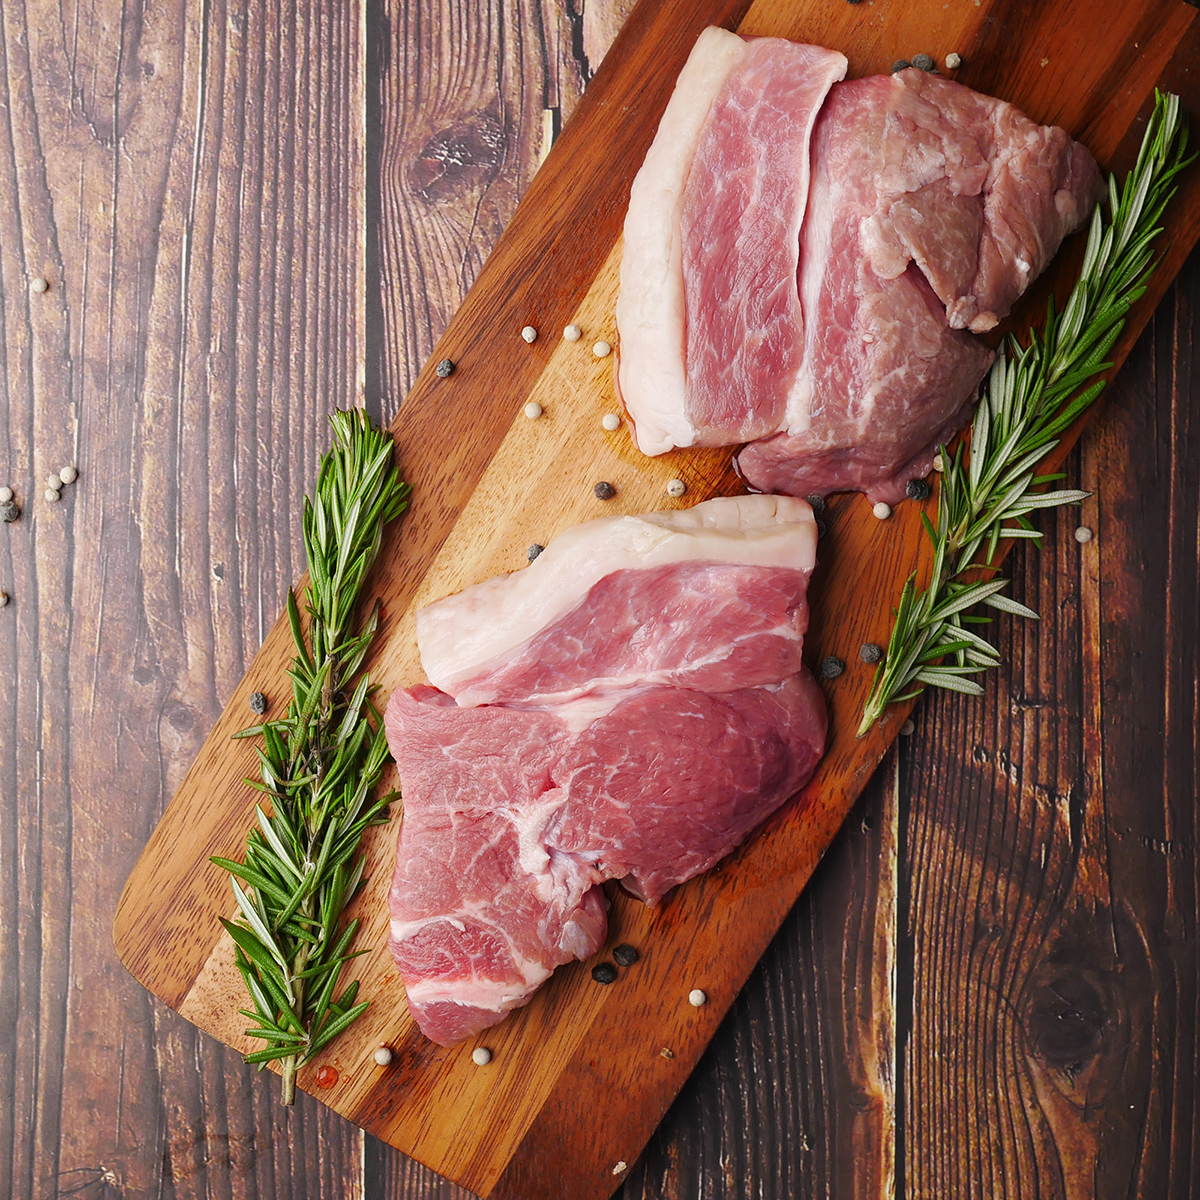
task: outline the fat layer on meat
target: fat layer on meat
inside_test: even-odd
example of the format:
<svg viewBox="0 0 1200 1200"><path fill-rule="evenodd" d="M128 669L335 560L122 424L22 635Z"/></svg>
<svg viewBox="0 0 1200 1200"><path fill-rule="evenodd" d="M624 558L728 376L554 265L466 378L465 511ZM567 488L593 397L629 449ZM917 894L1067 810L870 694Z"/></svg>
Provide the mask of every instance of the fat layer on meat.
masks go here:
<svg viewBox="0 0 1200 1200"><path fill-rule="evenodd" d="M746 496L710 500L687 509L593 520L563 532L525 569L484 582L421 609L416 618L422 665L430 681L464 705L504 702L549 703L640 682L682 682L677 675L756 652L750 637L791 637L797 646L806 624L805 586L816 559L816 524L808 504L789 496ZM621 574L672 567L694 563L693 590L680 592L676 578L672 603L652 598L652 579ZM768 570L739 576L741 587L756 587L763 601L752 620L746 602L722 585L732 565ZM770 568L797 573L790 590L771 583ZM619 627L638 633L628 644L612 636ZM603 592L587 609L589 594L599 586ZM574 613L580 617L570 629L561 626ZM698 678L695 685L706 688L713 681ZM790 606L788 596L800 596L799 606ZM766 680L741 678L737 686ZM524 667L543 664L536 676Z"/></svg>
<svg viewBox="0 0 1200 1200"><path fill-rule="evenodd" d="M558 537L529 567L431 606L417 624L422 658L458 680L460 699L429 685L394 692L384 717L404 796L404 818L390 899L391 943L416 1021L427 1036L447 1044L488 1026L528 999L559 964L596 953L606 933L603 881L614 879L650 904L727 854L808 780L823 750L827 720L821 691L799 661L807 615L805 592L815 553L815 525L809 504L789 497L716 498L687 510L589 522ZM454 661L456 637L460 636L466 669Z"/></svg>

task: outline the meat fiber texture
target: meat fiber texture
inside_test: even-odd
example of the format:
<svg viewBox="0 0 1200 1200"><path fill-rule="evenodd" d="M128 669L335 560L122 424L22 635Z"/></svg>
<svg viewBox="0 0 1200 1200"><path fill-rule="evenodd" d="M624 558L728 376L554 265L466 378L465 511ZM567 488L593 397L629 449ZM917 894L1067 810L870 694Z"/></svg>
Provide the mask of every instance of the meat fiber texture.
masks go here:
<svg viewBox="0 0 1200 1200"><path fill-rule="evenodd" d="M671 102L704 111L690 160L671 109L633 186L625 230L621 285L634 287L637 305L618 304L620 390L642 451L653 455L680 445L752 443L738 457L738 469L752 488L800 495L855 489L891 503L903 496L906 480L928 473L936 445L964 424L993 354L973 333L993 328L1052 257L1064 237L1085 221L1102 190L1098 168L1088 151L1057 128L1037 126L1009 104L916 69L844 83L821 49L761 38L732 53L711 98L688 86L685 69ZM658 145L665 128L672 147L671 203L664 203ZM704 35L692 58L712 62L716 47ZM650 309L659 315L653 330L632 318ZM664 304L652 294L662 280L673 301ZM653 354L659 369L647 375L641 365Z"/></svg>
<svg viewBox="0 0 1200 1200"><path fill-rule="evenodd" d="M815 561L816 526L807 503L784 497L759 496L712 500L688 510L592 521L561 534L529 567L432 604L418 614L418 639L426 672L436 685L395 691L384 718L400 775L405 815L390 899L391 945L415 1020L426 1035L443 1045L471 1036L526 1002L558 965L595 954L607 936L605 880L618 879L635 895L656 905L672 887L715 865L808 780L825 746L826 716L822 693L799 659L807 621L806 586Z"/></svg>
<svg viewBox="0 0 1200 1200"><path fill-rule="evenodd" d="M633 419L638 444L645 454L659 454L677 446L730 444L775 431L784 410L788 382L799 366L794 328L801 319L796 283L800 230L806 208L810 133L830 85L844 77L848 60L839 53L774 38L748 40L711 27L701 34L678 80L644 164L633 182L626 222L616 318L620 333L617 378L622 401Z"/></svg>

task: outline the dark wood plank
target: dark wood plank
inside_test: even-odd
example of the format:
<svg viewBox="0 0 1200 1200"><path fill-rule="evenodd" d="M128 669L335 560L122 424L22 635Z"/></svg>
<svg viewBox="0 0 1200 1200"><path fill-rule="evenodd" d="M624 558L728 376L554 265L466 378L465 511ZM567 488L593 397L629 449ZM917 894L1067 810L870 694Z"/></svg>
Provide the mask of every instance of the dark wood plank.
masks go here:
<svg viewBox="0 0 1200 1200"><path fill-rule="evenodd" d="M619 1193L623 1200L762 1197L766 1200L894 1196L896 1051L894 987L899 814L895 750L878 771L768 951L736 1001L709 1049Z"/></svg>
<svg viewBox="0 0 1200 1200"><path fill-rule="evenodd" d="M1200 581L1196 534L1200 441L1194 409L1200 305L1200 255L1193 255L1141 340L1069 470L1095 497L1053 521L1044 551L1015 556L1016 592L1043 615L1039 624L1002 620L996 627L1007 665L981 704L938 696L924 707L902 782L912 807L904 868L911 878L911 903L903 915L912 947L912 1025L904 1062L906 1193L913 1196L1186 1197L1200 1187L1196 1150L1198 869L1195 711ZM1096 531L1095 541L1081 546L1072 534L1080 524Z"/></svg>
<svg viewBox="0 0 1200 1200"><path fill-rule="evenodd" d="M26 508L18 524L0 527L0 586L13 600L0 614L0 904L0 1195L359 1196L361 1134L307 1098L291 1114L278 1113L267 1081L149 997L117 963L108 932L121 883L278 608L283 587L299 572L298 505L324 443L323 413L356 400L362 349L362 13L356 0L323 3L58 3L12 0L0 18L0 473ZM41 498L47 473L76 460L82 476L53 507ZM29 291L37 275L51 282L44 296Z"/></svg>

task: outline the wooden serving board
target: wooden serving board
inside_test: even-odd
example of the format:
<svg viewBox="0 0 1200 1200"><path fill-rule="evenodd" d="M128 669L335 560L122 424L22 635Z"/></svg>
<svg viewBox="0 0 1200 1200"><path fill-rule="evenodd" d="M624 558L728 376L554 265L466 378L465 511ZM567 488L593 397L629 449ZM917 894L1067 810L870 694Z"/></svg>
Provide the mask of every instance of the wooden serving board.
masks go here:
<svg viewBox="0 0 1200 1200"><path fill-rule="evenodd" d="M852 77L887 70L896 58L957 51L965 62L954 76L1082 137L1107 169L1130 166L1156 85L1180 92L1194 120L1199 110L1197 11L1180 0L1054 0L1050 3L979 0L844 3L840 0L646 1L631 17L394 423L403 472L414 488L412 510L389 536L369 590L383 599L384 620L370 672L385 691L422 680L413 628L415 608L481 579L525 566L527 547L589 517L686 505L739 490L725 451L688 451L648 460L633 448L627 426L604 432L600 416L615 410L611 358L594 357L593 342L612 341L620 230L628 189L691 44L707 23L817 43L846 52ZM872 675L856 654L863 641L886 642L901 581L925 563L919 504L903 503L889 521L877 521L862 496L833 499L814 583L807 660L837 653L849 669L826 689L832 717L830 749L809 787L724 865L681 888L654 911L614 890L609 943L632 942L642 957L607 988L590 981L590 962L562 967L528 1006L476 1039L446 1050L423 1039L406 1013L403 989L386 949L386 896L400 819L372 832L366 844L370 884L355 907L364 922L358 945L375 948L352 965L372 1008L320 1060L300 1073L300 1084L347 1118L480 1195L515 1200L598 1200L618 1187L789 909L907 714L899 707L862 741L853 736ZM256 769L252 747L229 736L249 721L248 697L257 689L283 704L291 639L281 617L210 735L127 883L114 922L115 947L129 970L160 999L212 1034L243 1051L242 988L217 918L232 913L228 877L208 862L209 855L239 856L256 796L241 780ZM1113 355L1120 362L1200 233L1200 178L1191 170L1168 214L1162 264ZM1015 316L1040 313L1051 286L1064 296L1080 254L1075 244ZM668 499L664 484L677 476L689 485L683 500ZM598 501L591 487L603 478L618 488L614 500ZM384 1043L395 1051L390 1067L375 1066L371 1052ZM473 1065L470 1052L480 1044L494 1052L487 1068ZM432 364L445 357L458 365L449 379L437 379ZM558 336L571 320L585 331L577 344ZM338 1082L318 1088L317 1069L333 1065ZM538 421L521 414L530 398L545 408ZM701 1009L687 1003L695 986L710 997ZM528 323L542 332L531 346L518 333ZM1052 457L1059 462L1079 433L1076 428Z"/></svg>

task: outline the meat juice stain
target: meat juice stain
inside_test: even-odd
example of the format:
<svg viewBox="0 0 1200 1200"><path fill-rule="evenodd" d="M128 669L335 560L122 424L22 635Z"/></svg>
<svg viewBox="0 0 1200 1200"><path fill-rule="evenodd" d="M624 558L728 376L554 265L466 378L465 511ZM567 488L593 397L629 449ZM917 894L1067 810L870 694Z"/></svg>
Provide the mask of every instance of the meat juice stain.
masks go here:
<svg viewBox="0 0 1200 1200"><path fill-rule="evenodd" d="M329 1065L324 1065L318 1069L316 1077L316 1083L318 1087L325 1088L333 1087L339 1081L339 1073L337 1069Z"/></svg>

